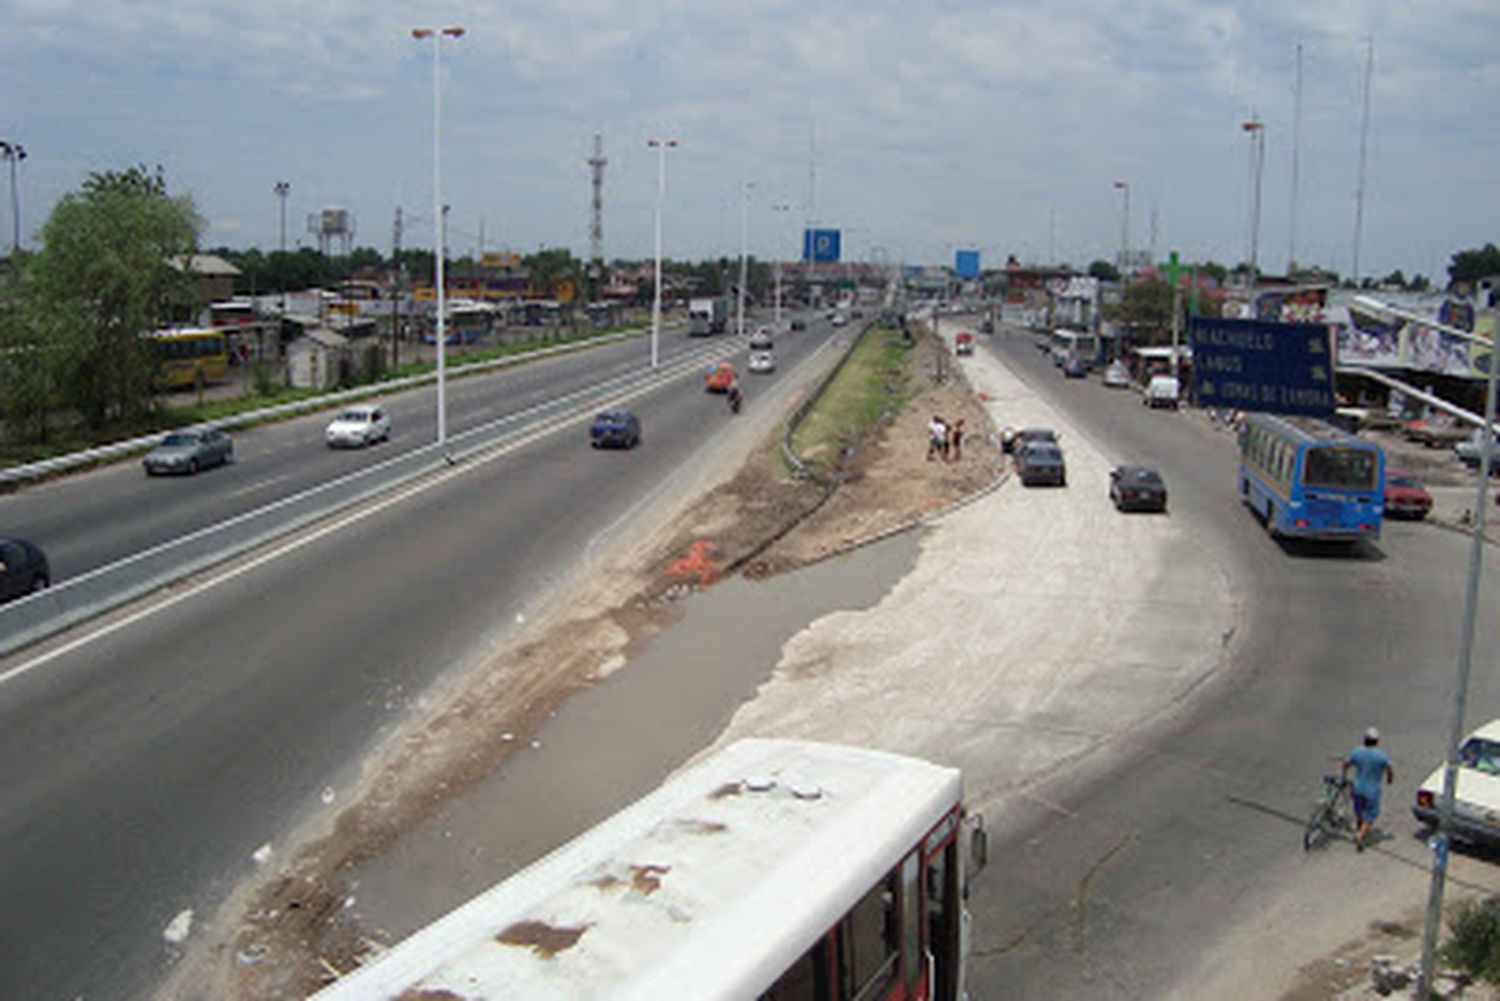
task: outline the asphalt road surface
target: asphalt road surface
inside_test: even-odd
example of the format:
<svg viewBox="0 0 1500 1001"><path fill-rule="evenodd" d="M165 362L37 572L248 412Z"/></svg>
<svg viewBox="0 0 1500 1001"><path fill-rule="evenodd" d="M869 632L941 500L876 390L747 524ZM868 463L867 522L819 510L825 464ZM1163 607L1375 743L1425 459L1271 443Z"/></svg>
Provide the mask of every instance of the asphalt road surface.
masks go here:
<svg viewBox="0 0 1500 1001"><path fill-rule="evenodd" d="M55 584L106 564L390 458L400 452L431 444L436 435L434 384L380 397L392 417L392 441L363 449L329 449L322 435L333 410L232 433L236 462L189 477L146 477L138 460L120 462L102 469L38 484L5 497L5 533L37 542L48 555ZM609 380L641 372L649 355L649 338L639 337L600 345L475 376L449 378L446 389L449 439L483 423L521 415ZM728 337L689 338L682 329L662 332L659 356L661 365L728 342Z"/></svg>
<svg viewBox="0 0 1500 1001"><path fill-rule="evenodd" d="M643 445L631 452L590 450L582 423L512 447L493 459L458 466L415 495L374 504L365 516L283 551L273 545L210 588L170 588L153 614L89 625L0 663L0 998L128 997L147 991L173 956L163 932L186 909L205 917L251 866L251 855L353 784L361 757L389 732L433 681L483 650L599 538L628 527L631 511L676 470L712 454L716 427L731 419L722 397L706 395L696 370L630 403L643 422ZM456 385L468 420L596 378L630 352L639 366L644 341ZM227 476L258 471L274 453L289 476L306 463L321 475L362 457L327 453L318 437L324 417L237 435L242 461ZM68 498L72 518L90 517L92 494L122 489L193 493L189 509L204 517L227 502L217 491L217 471L189 481L150 481L130 467L87 475L77 492L53 483L38 493ZM827 323L814 320L806 331L779 338L780 373L747 381L747 406L830 338ZM397 448L418 436L418 395L397 409ZM91 551L120 547L120 539L101 538Z"/></svg>
<svg viewBox="0 0 1500 1001"><path fill-rule="evenodd" d="M1380 915L1360 908L1393 870L1420 872L1427 856L1408 811L1415 786L1444 755L1469 546L1468 538L1428 524L1387 523L1380 542L1354 550L1278 546L1237 501L1233 439L1196 413L1147 410L1136 392L1104 389L1097 378L1065 380L1026 332L1010 331L979 339L1074 420L1107 455L1159 465L1171 490L1171 518L1184 520L1201 543L1201 557L1228 567L1243 625L1225 642L1231 660L1191 714L1178 713L1123 742L1102 774L1061 775L1035 791L1029 808L992 820L990 859L971 900L978 932L970 972L974 997L1125 998L1188 995L1219 966L1275 964L1284 957L1254 954L1245 929L1270 912L1304 918L1279 933L1301 946L1328 934L1316 921L1356 913L1355 932ZM1374 852L1333 851L1303 855L1300 829L1330 758L1346 753L1371 723L1381 727L1399 779L1385 795L1381 825L1390 837ZM1478 668L1470 692L1470 725L1500 715L1500 676ZM1482 615L1474 664L1493 664L1497 652L1496 617ZM1500 570L1492 549L1484 554L1490 582ZM1488 586L1481 608L1493 608L1495 589Z"/></svg>

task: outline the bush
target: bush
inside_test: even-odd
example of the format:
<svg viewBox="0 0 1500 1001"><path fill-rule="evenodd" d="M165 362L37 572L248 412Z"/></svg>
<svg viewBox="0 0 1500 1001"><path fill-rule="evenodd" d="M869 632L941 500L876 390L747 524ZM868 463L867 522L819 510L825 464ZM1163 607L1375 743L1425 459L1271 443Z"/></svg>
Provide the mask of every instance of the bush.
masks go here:
<svg viewBox="0 0 1500 1001"><path fill-rule="evenodd" d="M1500 898L1490 897L1483 901L1463 900L1451 909L1448 922L1451 938L1440 947L1439 957L1444 963L1476 980L1500 983Z"/></svg>

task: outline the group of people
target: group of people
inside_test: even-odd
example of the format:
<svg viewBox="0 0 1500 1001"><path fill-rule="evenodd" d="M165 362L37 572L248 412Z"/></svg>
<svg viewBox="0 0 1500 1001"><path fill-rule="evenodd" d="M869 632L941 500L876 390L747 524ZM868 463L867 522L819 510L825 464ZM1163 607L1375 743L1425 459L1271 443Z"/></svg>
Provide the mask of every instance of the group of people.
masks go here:
<svg viewBox="0 0 1500 1001"><path fill-rule="evenodd" d="M951 424L938 415L934 415L929 424L929 446L927 454L927 460L941 459L946 462L955 462L961 460L961 450L964 433L964 420L960 419Z"/></svg>

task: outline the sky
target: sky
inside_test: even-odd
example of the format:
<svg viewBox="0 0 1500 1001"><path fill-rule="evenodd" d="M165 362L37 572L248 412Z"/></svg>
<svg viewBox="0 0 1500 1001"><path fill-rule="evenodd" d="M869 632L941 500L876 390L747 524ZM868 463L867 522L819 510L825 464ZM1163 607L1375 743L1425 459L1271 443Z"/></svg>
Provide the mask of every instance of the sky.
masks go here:
<svg viewBox="0 0 1500 1001"><path fill-rule="evenodd" d="M590 153L595 133L604 139L604 251L609 259L652 255L659 158L647 139L668 136L663 252L672 259L738 255L795 258L805 223L842 229L846 259L952 264L955 249L980 249L984 263L1113 261L1122 243L1128 183L1130 247L1231 264L1251 257L1254 195L1250 118L1264 122L1257 260L1263 272L1282 272L1294 247L1298 261L1352 273L1366 55L1373 50L1359 273L1442 276L1453 251L1500 240L1500 5L1491 0L1248 0L1065 0L1055 3L857 0L676 0L450 3L276 0L0 0L0 138L26 148L15 167L22 244L35 247L50 207L94 170L161 164L172 194L191 194L206 223L202 245L275 250L281 237L276 181L287 181L286 246L316 246L308 218L328 206L351 211L356 243L390 252L398 207L407 247L433 245L434 42L411 37L413 26L463 26L466 34L441 46L441 160L452 253L565 246L582 256L589 250ZM11 199L0 197L0 234L12 234Z"/></svg>

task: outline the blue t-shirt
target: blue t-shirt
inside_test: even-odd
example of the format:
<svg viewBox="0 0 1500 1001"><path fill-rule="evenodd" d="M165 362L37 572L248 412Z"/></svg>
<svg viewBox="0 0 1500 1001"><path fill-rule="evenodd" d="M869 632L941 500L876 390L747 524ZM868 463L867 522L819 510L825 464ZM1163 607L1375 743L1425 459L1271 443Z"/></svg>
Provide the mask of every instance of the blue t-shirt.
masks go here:
<svg viewBox="0 0 1500 1001"><path fill-rule="evenodd" d="M1383 750L1375 747L1361 746L1352 751L1348 757L1348 762L1354 768L1353 792L1365 798L1379 801L1381 783L1392 760Z"/></svg>

